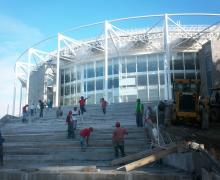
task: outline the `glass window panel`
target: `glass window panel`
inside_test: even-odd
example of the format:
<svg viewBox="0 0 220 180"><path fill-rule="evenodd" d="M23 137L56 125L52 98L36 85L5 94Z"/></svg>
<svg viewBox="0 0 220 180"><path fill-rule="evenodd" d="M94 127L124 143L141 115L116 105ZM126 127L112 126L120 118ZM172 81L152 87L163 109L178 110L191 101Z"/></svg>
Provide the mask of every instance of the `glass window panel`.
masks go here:
<svg viewBox="0 0 220 180"><path fill-rule="evenodd" d="M185 69L188 70L194 70L195 68L194 61L192 60L186 60L185 63Z"/></svg>
<svg viewBox="0 0 220 180"><path fill-rule="evenodd" d="M87 95L90 97L87 99L87 104L94 104L95 100L95 96L96 95L92 94Z"/></svg>
<svg viewBox="0 0 220 180"><path fill-rule="evenodd" d="M113 95L112 92L108 92L108 102L111 103L112 103L113 99Z"/></svg>
<svg viewBox="0 0 220 180"><path fill-rule="evenodd" d="M70 93L70 87L71 86L67 85L65 87L65 95L69 95Z"/></svg>
<svg viewBox="0 0 220 180"><path fill-rule="evenodd" d="M80 80L81 78L81 71L77 70L77 80Z"/></svg>
<svg viewBox="0 0 220 180"><path fill-rule="evenodd" d="M196 55L196 68L197 70L200 69L199 66L200 68L199 63L199 59Z"/></svg>
<svg viewBox="0 0 220 180"><path fill-rule="evenodd" d="M94 81L88 81L87 84L87 91L94 91Z"/></svg>
<svg viewBox="0 0 220 180"><path fill-rule="evenodd" d="M156 55L149 55L148 58L148 71L157 71L157 59Z"/></svg>
<svg viewBox="0 0 220 180"><path fill-rule="evenodd" d="M77 85L77 93L80 93L81 91L81 84L79 82Z"/></svg>
<svg viewBox="0 0 220 180"><path fill-rule="evenodd" d="M118 103L119 101L119 96L115 96L113 97L114 99L114 103Z"/></svg>
<svg viewBox="0 0 220 180"><path fill-rule="evenodd" d="M69 98L65 98L64 101L64 105L69 105L70 103L70 99Z"/></svg>
<svg viewBox="0 0 220 180"><path fill-rule="evenodd" d="M195 73L186 73L186 79L195 79Z"/></svg>
<svg viewBox="0 0 220 180"><path fill-rule="evenodd" d="M146 86L147 84L147 75L142 75L137 77L138 85L139 86Z"/></svg>
<svg viewBox="0 0 220 180"><path fill-rule="evenodd" d="M149 85L158 85L158 75L156 74L152 75L149 75Z"/></svg>
<svg viewBox="0 0 220 180"><path fill-rule="evenodd" d="M90 63L89 65L88 63L87 70L87 78L93 78L95 75L94 68L92 63Z"/></svg>
<svg viewBox="0 0 220 180"><path fill-rule="evenodd" d="M146 72L147 71L146 56L138 56L137 59L137 72Z"/></svg>
<svg viewBox="0 0 220 180"><path fill-rule="evenodd" d="M127 73L128 73L136 72L136 57L135 56L127 58Z"/></svg>
<svg viewBox="0 0 220 180"><path fill-rule="evenodd" d="M103 80L96 80L96 90L103 90Z"/></svg>
<svg viewBox="0 0 220 180"><path fill-rule="evenodd" d="M165 84L164 75L165 74L160 74L160 84L163 85Z"/></svg>
<svg viewBox="0 0 220 180"><path fill-rule="evenodd" d="M112 65L110 65L112 64L108 65L108 75L112 75Z"/></svg>
<svg viewBox="0 0 220 180"><path fill-rule="evenodd" d="M183 59L183 53L181 52L177 52L179 53L175 53L172 55L173 57L174 62L175 60L180 61L184 60Z"/></svg>
<svg viewBox="0 0 220 180"><path fill-rule="evenodd" d="M119 72L119 67L118 62L117 64L113 64L113 74L118 74Z"/></svg>
<svg viewBox="0 0 220 180"><path fill-rule="evenodd" d="M137 96L135 95L127 95L127 98L128 102L136 102L137 98Z"/></svg>
<svg viewBox="0 0 220 180"><path fill-rule="evenodd" d="M160 88L160 99L163 100L165 99L165 89L164 88Z"/></svg>
<svg viewBox="0 0 220 180"><path fill-rule="evenodd" d="M147 101L147 90L145 89L141 90L138 90L138 97L143 101Z"/></svg>
<svg viewBox="0 0 220 180"><path fill-rule="evenodd" d="M159 69L162 70L164 70L164 55L162 54L158 54L159 65ZM171 65L171 60L170 63Z"/></svg>
<svg viewBox="0 0 220 180"><path fill-rule="evenodd" d="M200 73L196 73L197 75L197 79L200 79Z"/></svg>
<svg viewBox="0 0 220 180"><path fill-rule="evenodd" d="M103 76L104 72L104 63L101 61L97 61L96 64L96 77Z"/></svg>
<svg viewBox="0 0 220 180"><path fill-rule="evenodd" d="M64 88L65 87L61 86L61 96L65 95L64 94Z"/></svg>
<svg viewBox="0 0 220 180"><path fill-rule="evenodd" d="M85 66L84 71L84 78L86 78L87 77L86 68Z"/></svg>
<svg viewBox="0 0 220 180"><path fill-rule="evenodd" d="M72 68L71 75L71 81L75 81L76 79L75 73L74 72Z"/></svg>
<svg viewBox="0 0 220 180"><path fill-rule="evenodd" d="M174 79L184 79L184 74L182 73L175 73L174 75Z"/></svg>
<svg viewBox="0 0 220 180"><path fill-rule="evenodd" d="M119 86L119 79L118 78L114 78L114 88L118 88Z"/></svg>
<svg viewBox="0 0 220 180"><path fill-rule="evenodd" d="M159 68L160 70L164 70L164 59L159 59ZM172 61L170 61L170 65L172 65L172 62L171 64ZM171 67L171 69L172 69L172 68Z"/></svg>
<svg viewBox="0 0 220 180"><path fill-rule="evenodd" d="M65 72L65 83L71 82L70 81L70 72L71 71L67 70Z"/></svg>
<svg viewBox="0 0 220 180"><path fill-rule="evenodd" d="M158 96L159 92L158 94L158 89L150 89L149 92L149 100L154 101L152 100L157 100L160 98Z"/></svg>
<svg viewBox="0 0 220 180"><path fill-rule="evenodd" d="M96 77L103 76L103 71L104 71L103 67L96 67Z"/></svg>
<svg viewBox="0 0 220 180"><path fill-rule="evenodd" d="M60 106L63 106L63 98L61 98L60 101Z"/></svg>
<svg viewBox="0 0 220 180"><path fill-rule="evenodd" d="M183 70L184 69L183 66L183 61L181 60L176 60L172 63L174 63L174 70Z"/></svg>
<svg viewBox="0 0 220 180"><path fill-rule="evenodd" d="M126 68L125 64L122 64L122 73L126 73Z"/></svg>
<svg viewBox="0 0 220 180"><path fill-rule="evenodd" d="M86 86L86 82L84 82L84 92L86 92L87 91Z"/></svg>
<svg viewBox="0 0 220 180"><path fill-rule="evenodd" d="M174 68L174 63L172 59L170 62L170 70L173 70Z"/></svg>
<svg viewBox="0 0 220 180"><path fill-rule="evenodd" d="M61 84L64 84L64 70L61 70Z"/></svg>
<svg viewBox="0 0 220 180"><path fill-rule="evenodd" d="M126 102L127 100L125 99L127 99L125 95L124 95L120 96L120 97L122 101L122 102Z"/></svg>
<svg viewBox="0 0 220 180"><path fill-rule="evenodd" d="M191 52L187 53L184 53L184 60L188 60L193 61L194 59L194 53L189 53Z"/></svg>
<svg viewBox="0 0 220 180"><path fill-rule="evenodd" d="M111 89L113 86L113 80L112 79L108 79L108 89Z"/></svg>
<svg viewBox="0 0 220 180"><path fill-rule="evenodd" d="M103 94L101 93L97 93L96 96L96 104L100 104L100 99L103 98Z"/></svg>
<svg viewBox="0 0 220 180"><path fill-rule="evenodd" d="M121 61L122 69L122 73L126 73L126 69L125 60L124 57Z"/></svg>

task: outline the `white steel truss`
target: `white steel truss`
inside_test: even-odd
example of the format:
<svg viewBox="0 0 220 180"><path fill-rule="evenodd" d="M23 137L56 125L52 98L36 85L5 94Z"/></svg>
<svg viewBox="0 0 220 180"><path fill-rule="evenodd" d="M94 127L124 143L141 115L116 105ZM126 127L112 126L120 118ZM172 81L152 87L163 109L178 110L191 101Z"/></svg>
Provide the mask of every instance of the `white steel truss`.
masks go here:
<svg viewBox="0 0 220 180"><path fill-rule="evenodd" d="M201 17L203 16L216 17L220 18L220 14L194 13L181 13L177 14L164 14L140 16L116 19L73 28L72 31L96 25L103 24L104 30L104 34L91 40L85 40L79 41L64 35L58 32L57 50L50 53L31 48L28 51L28 63L21 63L19 60L16 64L16 77L21 83L27 90L26 97L28 103L28 94L30 73L40 65L43 63L53 63L57 66L55 74L56 74L56 96L55 105L59 106L60 76L60 67L68 63L82 63L98 57L104 59L105 65L105 83L104 85L106 100L108 96L108 81L108 63L109 57L119 56L119 57L127 54L150 53L164 53L165 55L164 63L165 67L165 71L166 99L171 99L170 80L170 72L169 67L170 55L172 52L189 50L198 51L205 42L212 39L220 39L220 28L219 21L209 26L203 25L181 25L173 20L172 17L185 16L197 16ZM149 18L159 18L159 21L150 27L132 30L125 30L113 24L114 23L137 19L147 19ZM163 21L162 25L159 24ZM172 25L169 24L170 21Z"/></svg>

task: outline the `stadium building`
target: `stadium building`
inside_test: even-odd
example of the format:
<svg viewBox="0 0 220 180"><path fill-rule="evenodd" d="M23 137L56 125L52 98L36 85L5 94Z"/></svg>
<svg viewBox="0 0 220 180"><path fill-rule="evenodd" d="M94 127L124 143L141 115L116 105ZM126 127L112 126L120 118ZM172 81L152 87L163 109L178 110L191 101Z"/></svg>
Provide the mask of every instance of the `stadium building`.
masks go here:
<svg viewBox="0 0 220 180"><path fill-rule="evenodd" d="M205 64L206 58L200 58L207 43L218 42L220 35L220 25L219 27L220 14L171 14L151 15L118 19L101 22L74 28L70 31L80 31L89 33L91 27L99 25L103 27L103 34L85 39L78 40L79 38L65 35L65 33L58 33L57 40L57 49L53 51L47 52L43 50L38 50L35 45L20 56L16 64L16 79L21 83L20 99L20 110L23 103L22 100L25 94L26 103L37 103L39 99L52 103L55 106L64 106L78 104L79 96L89 97L87 103L92 104L96 104L100 102L100 98L104 97L110 103L129 102L136 101L137 97L144 101L148 101L167 100L172 99L172 83L173 79L200 79L200 68L201 64ZM124 28L129 21L141 21L144 20L144 27ZM184 22L186 18L189 20L195 18L201 19L197 22L213 19L213 23L188 24ZM13 112L14 114L15 106L16 94L17 83L15 83L14 103ZM27 61L20 61L26 52L27 56ZM199 59L204 59L203 63ZM209 68L207 65L203 68Z"/></svg>

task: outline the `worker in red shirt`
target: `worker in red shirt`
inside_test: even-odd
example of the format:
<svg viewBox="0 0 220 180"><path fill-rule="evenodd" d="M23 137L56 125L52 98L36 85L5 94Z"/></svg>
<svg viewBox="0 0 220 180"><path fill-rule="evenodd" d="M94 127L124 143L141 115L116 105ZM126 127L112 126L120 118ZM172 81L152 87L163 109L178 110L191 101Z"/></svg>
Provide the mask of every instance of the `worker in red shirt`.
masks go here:
<svg viewBox="0 0 220 180"><path fill-rule="evenodd" d="M93 128L91 126L90 128L86 128L81 130L80 133L80 140L81 150L85 150L88 145L88 143L91 132L93 132Z"/></svg>
<svg viewBox="0 0 220 180"><path fill-rule="evenodd" d="M84 98L82 95L79 101L81 114L82 116L85 111L86 113L85 104L85 103L88 98Z"/></svg>
<svg viewBox="0 0 220 180"><path fill-rule="evenodd" d="M128 133L126 129L125 128L121 128L120 126L120 122L116 122L115 127L116 125L116 127L113 132L112 139L115 152L115 156L117 159L119 155L118 150L119 148L120 150L122 158L123 157L125 156L124 147L124 135L127 135Z"/></svg>

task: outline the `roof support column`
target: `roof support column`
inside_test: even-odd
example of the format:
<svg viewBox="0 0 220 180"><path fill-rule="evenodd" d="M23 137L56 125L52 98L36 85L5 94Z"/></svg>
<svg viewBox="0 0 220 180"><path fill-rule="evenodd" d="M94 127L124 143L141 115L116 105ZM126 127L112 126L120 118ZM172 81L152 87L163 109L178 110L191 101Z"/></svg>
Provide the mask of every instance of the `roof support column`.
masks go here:
<svg viewBox="0 0 220 180"><path fill-rule="evenodd" d="M105 61L104 66L105 66L104 70L105 68L104 81L104 86L105 94L105 98L108 102L108 28L109 26L108 21L105 21L104 27L105 29L105 49L104 47L105 51Z"/></svg>
<svg viewBox="0 0 220 180"><path fill-rule="evenodd" d="M29 93L30 79L30 74L31 62L32 50L31 47L28 51L28 68L27 79L26 94L26 104L28 104L29 97Z"/></svg>
<svg viewBox="0 0 220 180"><path fill-rule="evenodd" d="M166 13L164 16L164 48L165 54L164 61L164 65L165 73L164 71L165 85L165 99L168 100L172 99L171 89L171 85L170 68L170 55L169 42L169 38L168 21L168 16Z"/></svg>
<svg viewBox="0 0 220 180"><path fill-rule="evenodd" d="M60 39L61 41L60 36L60 35L58 32L58 42L57 57L57 65L56 80L56 101L55 106L57 107L59 106L59 102L60 98L59 100L60 81Z"/></svg>
<svg viewBox="0 0 220 180"><path fill-rule="evenodd" d="M20 96L19 109L19 116L21 116L21 112L22 100L22 85L21 83L20 90Z"/></svg>
<svg viewBox="0 0 220 180"><path fill-rule="evenodd" d="M14 84L13 95L13 99L12 110L12 114L14 117L15 113L15 108L16 94L16 77L14 80ZM17 78L17 75L16 76Z"/></svg>

